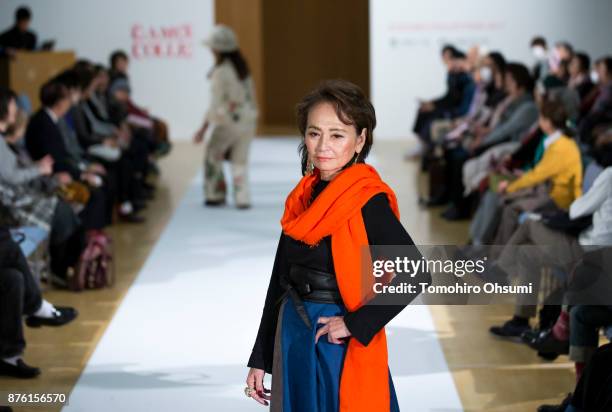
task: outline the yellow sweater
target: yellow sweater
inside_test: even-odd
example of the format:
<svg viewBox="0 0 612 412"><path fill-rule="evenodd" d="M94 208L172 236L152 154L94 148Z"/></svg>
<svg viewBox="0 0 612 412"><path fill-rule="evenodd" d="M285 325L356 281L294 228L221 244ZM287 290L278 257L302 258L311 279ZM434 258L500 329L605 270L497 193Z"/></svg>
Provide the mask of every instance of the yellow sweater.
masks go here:
<svg viewBox="0 0 612 412"><path fill-rule="evenodd" d="M549 145L546 149L540 162L531 170L527 172L508 186L507 192L511 193L524 188L531 187L544 182L549 181L553 184L550 191L550 196L557 206L563 209L568 209L570 204L582 194L582 166L580 154L578 147L574 140L566 136L562 136Z"/></svg>

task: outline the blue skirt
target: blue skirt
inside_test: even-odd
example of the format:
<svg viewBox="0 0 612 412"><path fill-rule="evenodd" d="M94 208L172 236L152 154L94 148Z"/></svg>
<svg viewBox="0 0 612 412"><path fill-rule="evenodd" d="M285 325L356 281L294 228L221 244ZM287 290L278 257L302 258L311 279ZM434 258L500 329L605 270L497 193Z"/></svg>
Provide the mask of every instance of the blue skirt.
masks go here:
<svg viewBox="0 0 612 412"><path fill-rule="evenodd" d="M281 385L273 388L273 411L292 412L337 412L339 408L339 396L340 378L347 345L329 343L326 335L322 336L315 346L314 340L317 329L323 326L316 323L319 317L343 316L347 311L342 305L304 301L304 305L313 327L308 328L296 310L293 300L289 297L282 306L279 321L280 328L277 332L277 340L280 345L280 353L274 358L281 363L274 371L282 376L273 376L273 385ZM399 407L390 373L389 375L390 395L391 399L390 412L399 412Z"/></svg>

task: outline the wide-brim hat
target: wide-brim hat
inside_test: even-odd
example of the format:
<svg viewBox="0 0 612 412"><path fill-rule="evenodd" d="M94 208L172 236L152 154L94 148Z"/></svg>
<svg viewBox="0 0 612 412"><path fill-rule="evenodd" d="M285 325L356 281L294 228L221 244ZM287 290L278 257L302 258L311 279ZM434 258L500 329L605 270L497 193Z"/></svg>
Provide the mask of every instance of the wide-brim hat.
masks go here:
<svg viewBox="0 0 612 412"><path fill-rule="evenodd" d="M230 27L223 25L216 25L209 36L203 42L203 44L218 52L232 52L238 50L238 42L236 36L234 32Z"/></svg>

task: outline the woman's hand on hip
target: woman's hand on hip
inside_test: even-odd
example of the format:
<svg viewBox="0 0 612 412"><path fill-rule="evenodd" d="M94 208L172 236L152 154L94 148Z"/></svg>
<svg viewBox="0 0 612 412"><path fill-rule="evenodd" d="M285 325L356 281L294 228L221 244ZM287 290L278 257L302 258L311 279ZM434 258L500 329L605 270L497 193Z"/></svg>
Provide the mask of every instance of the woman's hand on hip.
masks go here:
<svg viewBox="0 0 612 412"><path fill-rule="evenodd" d="M352 335L345 324L343 317L339 316L335 316L333 317L319 317L317 324L323 324L324 326L318 329L315 338L315 343L317 343L319 338L327 333L329 342L335 344L342 344L344 343L343 339Z"/></svg>
<svg viewBox="0 0 612 412"><path fill-rule="evenodd" d="M270 390L264 387L263 383L264 379L265 371L261 369L251 368L249 371L246 382L248 388L252 388L255 390L251 393L251 397L257 402L265 406L267 406L270 399Z"/></svg>

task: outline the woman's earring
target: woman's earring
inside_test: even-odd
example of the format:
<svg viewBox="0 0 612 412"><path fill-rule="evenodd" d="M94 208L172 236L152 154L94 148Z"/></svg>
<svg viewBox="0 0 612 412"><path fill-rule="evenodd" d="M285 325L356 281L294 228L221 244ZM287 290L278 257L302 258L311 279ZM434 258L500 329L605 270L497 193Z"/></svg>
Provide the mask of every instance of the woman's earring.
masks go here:
<svg viewBox="0 0 612 412"><path fill-rule="evenodd" d="M357 163L359 157L359 153L356 153L355 157L354 158L353 165Z"/></svg>
<svg viewBox="0 0 612 412"><path fill-rule="evenodd" d="M306 172L309 175L313 173L315 168L314 163L310 160L308 160Z"/></svg>

